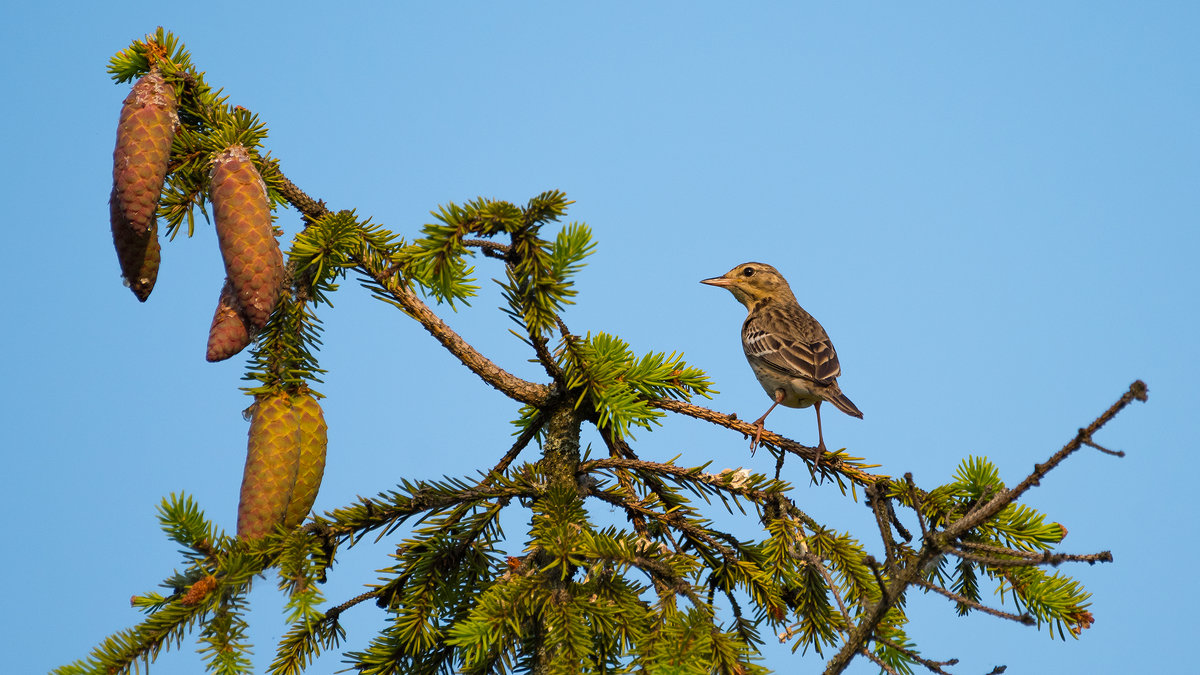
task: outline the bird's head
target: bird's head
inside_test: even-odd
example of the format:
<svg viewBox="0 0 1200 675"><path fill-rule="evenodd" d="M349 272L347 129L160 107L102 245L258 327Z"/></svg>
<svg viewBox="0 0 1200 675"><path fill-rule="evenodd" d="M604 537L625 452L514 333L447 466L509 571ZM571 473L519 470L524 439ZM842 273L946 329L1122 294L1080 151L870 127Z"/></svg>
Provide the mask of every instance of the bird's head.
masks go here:
<svg viewBox="0 0 1200 675"><path fill-rule="evenodd" d="M722 276L703 280L700 283L727 288L735 298L749 309L764 302L794 300L791 289L784 277L772 266L756 262L747 262L737 266Z"/></svg>

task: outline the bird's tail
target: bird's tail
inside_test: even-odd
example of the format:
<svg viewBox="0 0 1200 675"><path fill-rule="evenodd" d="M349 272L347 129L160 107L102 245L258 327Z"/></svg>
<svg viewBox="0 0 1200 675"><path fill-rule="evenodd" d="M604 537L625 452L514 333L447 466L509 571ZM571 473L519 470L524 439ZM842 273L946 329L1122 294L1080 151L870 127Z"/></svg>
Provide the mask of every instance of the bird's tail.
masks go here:
<svg viewBox="0 0 1200 675"><path fill-rule="evenodd" d="M839 390L827 400L831 403L845 414L861 419L863 418L863 414L848 397Z"/></svg>

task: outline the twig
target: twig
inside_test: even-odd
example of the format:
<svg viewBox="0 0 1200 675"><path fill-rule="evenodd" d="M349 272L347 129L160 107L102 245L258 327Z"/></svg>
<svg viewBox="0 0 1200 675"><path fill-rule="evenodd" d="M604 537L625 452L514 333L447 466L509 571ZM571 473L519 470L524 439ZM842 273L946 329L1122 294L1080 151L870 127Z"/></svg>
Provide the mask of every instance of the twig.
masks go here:
<svg viewBox="0 0 1200 675"><path fill-rule="evenodd" d="M544 425L548 417L543 408L534 417L522 432L509 450L493 468L489 474L480 483L480 487L489 484L492 475L501 475L511 463L536 435Z"/></svg>
<svg viewBox="0 0 1200 675"><path fill-rule="evenodd" d="M327 622L333 622L337 620L341 613L348 609L369 599L376 598L382 594L383 587L361 594L339 605L332 608L325 612L322 621Z"/></svg>
<svg viewBox="0 0 1200 675"><path fill-rule="evenodd" d="M811 553L806 553L798 557L816 568L819 574L823 577L827 584L838 605L840 611L846 622L846 631L853 624L853 620L846 607L837 589L837 585L829 572L824 565L819 557Z"/></svg>
<svg viewBox="0 0 1200 675"><path fill-rule="evenodd" d="M721 475L702 472L672 464L612 457L606 459L590 460L581 463L579 469L581 473L596 470L610 469L627 470L638 470L669 475L680 479L700 482L719 490L725 491L762 504L771 497L769 492L739 487L734 485Z"/></svg>
<svg viewBox="0 0 1200 675"><path fill-rule="evenodd" d="M908 488L912 496L914 513L915 512L922 535L922 541L927 540L929 533L923 511L923 492L919 490L916 486L911 472L907 472L904 477Z"/></svg>
<svg viewBox="0 0 1200 675"><path fill-rule="evenodd" d="M1113 562L1112 552L1104 551L1093 554L1074 554L1045 552L1035 553L984 545L972 545L978 548L998 555L987 556L969 552L956 548L949 548L949 552L961 558L982 564L995 567L1039 566L1047 565L1057 566L1065 562L1085 562L1091 564L1099 562ZM968 546L969 542L960 542L959 546Z"/></svg>
<svg viewBox="0 0 1200 675"><path fill-rule="evenodd" d="M1110 450L1097 444L1091 440L1088 439L1083 441L1084 444L1107 454L1118 457L1125 457L1126 453L1123 451L1116 451Z"/></svg>
<svg viewBox="0 0 1200 675"><path fill-rule="evenodd" d="M895 540L892 535L888 514L887 501L883 494L885 485L872 485L865 487L864 491L867 502L871 508L877 524L884 547L885 555L884 565L890 574L895 574L897 561ZM881 590L884 590L882 580L880 580Z"/></svg>
<svg viewBox="0 0 1200 675"><path fill-rule="evenodd" d="M863 647L859 653L865 656L885 671L891 675L899 675L896 671L885 663L865 647Z"/></svg>
<svg viewBox="0 0 1200 675"><path fill-rule="evenodd" d="M1138 380L1131 384L1127 392L1122 395L1120 399L1085 428L1081 428L1073 439L1044 463L1035 465L1033 472L1014 488L1001 491L989 500L979 505L961 519L948 526L943 534L946 540L955 539L990 518L1013 502L1032 487L1038 485L1046 475L1087 442L1091 440L1092 436L1135 399L1141 401L1147 401L1148 390L1144 382Z"/></svg>
<svg viewBox="0 0 1200 675"><path fill-rule="evenodd" d="M464 239L460 241L463 246L480 248L485 256L496 258L507 262L511 252L511 247L501 243L489 240L479 239Z"/></svg>
<svg viewBox="0 0 1200 675"><path fill-rule="evenodd" d="M933 661L922 657L915 652L898 644L891 640L878 635L875 635L872 639L877 642L902 653L909 658L919 663L932 672L941 675L951 675L945 671L940 667L946 665L954 665L958 663L958 659L951 659L941 662Z"/></svg>
<svg viewBox="0 0 1200 675"><path fill-rule="evenodd" d="M990 615L1009 620L1029 626L1036 624L1036 619L1031 615L1027 613L1019 615L1002 611L982 604L921 579L915 579L912 584L936 592L954 601Z"/></svg>

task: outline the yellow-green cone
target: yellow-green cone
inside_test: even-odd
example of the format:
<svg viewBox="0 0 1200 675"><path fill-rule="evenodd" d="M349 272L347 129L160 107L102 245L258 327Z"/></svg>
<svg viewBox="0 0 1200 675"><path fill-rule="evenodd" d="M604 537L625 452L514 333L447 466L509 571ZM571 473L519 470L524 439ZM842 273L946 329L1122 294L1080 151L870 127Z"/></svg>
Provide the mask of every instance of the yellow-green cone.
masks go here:
<svg viewBox="0 0 1200 675"><path fill-rule="evenodd" d="M217 155L214 161L210 178L210 196L214 209L214 221L227 275L244 316L253 332L259 330L266 324L276 300L283 276L282 255L272 229L271 214L266 187L244 146L234 145Z"/></svg>
<svg viewBox="0 0 1200 675"><path fill-rule="evenodd" d="M139 234L127 225L117 201L115 187L110 198L110 219L114 245L117 253L122 275L126 284L140 301L145 302L154 287L161 260L161 250L157 235L157 224L152 222L148 230Z"/></svg>
<svg viewBox="0 0 1200 675"><path fill-rule="evenodd" d="M271 533L275 527L283 522L296 480L300 447L300 428L296 423L291 396L283 391L259 397L253 409L238 514L238 537L246 539L256 539Z"/></svg>
<svg viewBox="0 0 1200 675"><path fill-rule="evenodd" d="M207 344L206 358L210 363L227 359L243 350L252 341L252 335L246 320L241 313L230 282L226 279L211 326Z"/></svg>
<svg viewBox="0 0 1200 675"><path fill-rule="evenodd" d="M113 179L115 211L119 210L124 224L138 234L144 234L156 223L156 211L167 170L173 138L178 125L177 104L174 88L155 70L136 82L124 103L120 115L114 152ZM118 219L114 214L113 227L117 226Z"/></svg>
<svg viewBox="0 0 1200 675"><path fill-rule="evenodd" d="M298 470L295 484L284 521L284 527L294 528L303 522L315 501L323 476L326 458L327 438L327 427L322 410L316 398L310 393L305 392L294 396L292 400L295 422L299 430Z"/></svg>

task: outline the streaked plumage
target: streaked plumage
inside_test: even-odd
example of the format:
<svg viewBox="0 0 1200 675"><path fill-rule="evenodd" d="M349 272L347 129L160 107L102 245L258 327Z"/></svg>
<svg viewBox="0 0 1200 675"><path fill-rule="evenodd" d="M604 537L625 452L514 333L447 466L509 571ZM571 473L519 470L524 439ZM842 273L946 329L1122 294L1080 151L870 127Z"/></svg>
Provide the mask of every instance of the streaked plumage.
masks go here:
<svg viewBox="0 0 1200 675"><path fill-rule="evenodd" d="M779 404L795 408L816 407L820 451L825 449L820 419L820 404L826 400L848 415L862 419L863 414L840 389L836 380L841 371L836 351L822 326L800 306L783 276L772 266L754 261L739 265L722 276L705 280L701 283L727 288L749 311L742 328L742 344L748 361L757 378L774 402L764 415L755 422L758 430L751 444L752 451L758 443L766 416Z"/></svg>

